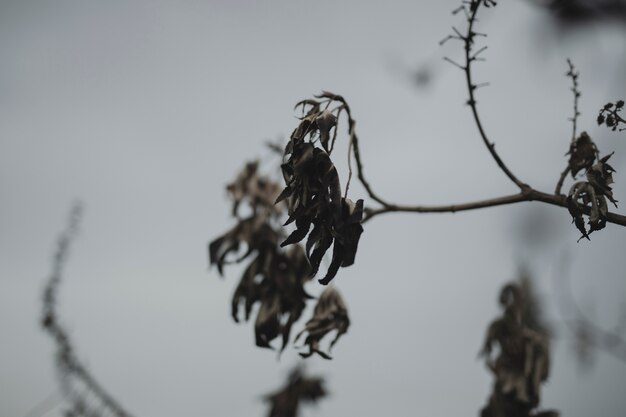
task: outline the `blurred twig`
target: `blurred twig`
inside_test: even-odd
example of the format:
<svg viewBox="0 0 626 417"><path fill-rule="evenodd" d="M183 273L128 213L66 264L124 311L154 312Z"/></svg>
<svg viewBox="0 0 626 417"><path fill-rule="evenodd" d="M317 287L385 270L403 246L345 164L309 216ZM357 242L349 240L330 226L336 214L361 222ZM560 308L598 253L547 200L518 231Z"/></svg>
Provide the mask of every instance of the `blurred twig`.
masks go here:
<svg viewBox="0 0 626 417"><path fill-rule="evenodd" d="M127 417L131 416L99 383L78 358L65 328L59 323L57 309L58 303L57 299L59 287L63 276L63 270L69 254L70 247L76 236L82 215L82 208L81 204L75 204L71 211L66 229L62 232L57 241L57 247L53 259L52 270L46 284L43 297L43 305L42 324L45 330L55 342L57 350L56 355L56 364L62 392L69 404L69 409L64 413L67 417L112 415L118 417Z"/></svg>

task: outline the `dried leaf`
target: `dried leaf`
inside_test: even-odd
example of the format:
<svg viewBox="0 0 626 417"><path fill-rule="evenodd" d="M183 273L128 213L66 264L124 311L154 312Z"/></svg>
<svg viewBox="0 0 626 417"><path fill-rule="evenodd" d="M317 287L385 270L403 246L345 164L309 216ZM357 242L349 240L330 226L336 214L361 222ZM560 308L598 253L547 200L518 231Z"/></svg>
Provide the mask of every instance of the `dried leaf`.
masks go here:
<svg viewBox="0 0 626 417"><path fill-rule="evenodd" d="M232 303L232 314L234 321L239 322L238 312L241 304L244 303L245 321L249 319L254 304L258 302L260 306L255 322L255 337L256 345L260 347L271 348L270 342L281 335L282 339L281 353L287 345L292 325L299 319L306 305L306 300L311 297L304 291L304 284L310 277L309 266L302 248L297 245L284 252L279 252L274 248L261 252L245 270L233 296Z"/></svg>
<svg viewBox="0 0 626 417"><path fill-rule="evenodd" d="M598 150L588 134L586 132L582 132L578 138L570 144L570 149L566 155L570 155L568 165L573 179L580 170L588 170L593 164L598 154Z"/></svg>
<svg viewBox="0 0 626 417"><path fill-rule="evenodd" d="M588 181L594 188L596 192L605 195L617 208L617 201L613 197L612 190L610 186L613 182L612 172L616 172L607 162L613 154L613 152L601 159L589 169L586 176Z"/></svg>
<svg viewBox="0 0 626 417"><path fill-rule="evenodd" d="M214 240L208 246L210 265L216 265L221 276L223 274L223 265L233 262L240 262L251 254L256 250L259 251L268 247L275 247L281 236L267 224L265 217L254 216L240 221L237 225L223 235ZM239 252L243 243L246 247L246 251L242 255L235 259L230 261L226 259L229 254Z"/></svg>
<svg viewBox="0 0 626 417"><path fill-rule="evenodd" d="M532 294L524 284L511 283L503 287L500 296L500 303L504 309L503 315L490 324L481 353L486 359L486 363L495 376L494 390L487 405L481 412L482 416L508 417L513 416L528 417L533 415L533 410L539 405L541 385L548 377L550 363L548 334L535 330L529 326L527 320L538 322L538 317L533 317L530 308L525 304L535 302L531 300ZM492 358L494 344L498 346L498 356Z"/></svg>
<svg viewBox="0 0 626 417"><path fill-rule="evenodd" d="M308 235L306 253L311 266L311 274L316 275L326 252L333 246L332 259L327 273L319 282L326 285L333 279L340 267L353 264L362 230L363 201L359 200L355 203L342 197L341 188L337 171L329 156L332 149L330 132L334 127L333 144L337 129L337 117L347 105L342 97L326 91L316 97L322 100L302 100L295 107L309 108L305 116L301 117L299 126L294 130L284 152L285 163L281 166L286 186L275 201L286 201L289 215L285 225L295 222L296 229L280 244L284 247L301 241ZM321 110L321 104L334 101L340 102L340 106L331 111L326 109ZM322 149L314 146L315 133L319 134Z"/></svg>
<svg viewBox="0 0 626 417"><path fill-rule="evenodd" d="M568 209L576 226L581 232L583 237L589 239L589 234L594 231L600 230L605 227L608 210L606 199L607 197L617 208L617 200L614 199L611 186L613 182L612 172L616 172L607 162L612 155L612 153L602 158L588 169L586 175L588 182L578 182L573 185L568 193L567 202ZM588 229L585 223L584 215L587 215L588 221Z"/></svg>
<svg viewBox="0 0 626 417"><path fill-rule="evenodd" d="M241 202L247 201L254 213L261 209L278 214L282 208L281 206L276 206L275 201L279 193L281 188L279 184L266 177L258 176L258 161L253 161L246 164L234 181L226 186L226 189L233 201L232 216L239 217L238 213Z"/></svg>
<svg viewBox="0 0 626 417"><path fill-rule="evenodd" d="M319 399L325 397L327 394L323 386L324 382L322 378L316 377L306 377L301 368L296 368L290 375L286 384L282 389L265 397L265 400L271 403L271 407L267 417L297 417L299 407L302 402L315 402Z"/></svg>
<svg viewBox="0 0 626 417"><path fill-rule="evenodd" d="M312 319L308 321L305 328L296 337L296 342L305 331L307 334L304 343L309 346L309 351L304 353L299 353L302 357L306 358L315 353L326 359L332 359L329 355L320 350L320 341L327 334L335 330L338 332L329 346L329 352L342 334L347 332L350 323L346 306L338 291L333 287L328 287L321 295L315 307Z"/></svg>

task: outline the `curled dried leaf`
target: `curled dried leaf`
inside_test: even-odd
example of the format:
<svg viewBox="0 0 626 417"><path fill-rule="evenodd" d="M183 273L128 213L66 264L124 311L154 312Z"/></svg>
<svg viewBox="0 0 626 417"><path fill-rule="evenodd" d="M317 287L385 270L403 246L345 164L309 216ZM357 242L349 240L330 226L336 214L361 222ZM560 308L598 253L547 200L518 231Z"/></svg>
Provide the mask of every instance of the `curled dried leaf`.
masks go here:
<svg viewBox="0 0 626 417"><path fill-rule="evenodd" d="M598 194L593 186L588 182L577 182L571 188L567 198L567 203L568 209L578 230L582 233L581 238L585 238L589 240L589 234L597 230L604 228L606 224L606 216L608 212L605 196ZM586 228L584 216L588 216L589 229Z"/></svg>
<svg viewBox="0 0 626 417"><path fill-rule="evenodd" d="M216 265L220 274L223 275L223 266L229 263L236 263L240 262L256 251L262 251L268 248L275 247L280 238L280 234L274 230L267 222L267 218L263 216L254 216L241 220L237 225L223 235L214 240L208 246L210 265ZM231 254L235 255L240 252L241 246L245 246L245 250L243 254L231 260L226 259Z"/></svg>
<svg viewBox="0 0 626 417"><path fill-rule="evenodd" d="M302 334L307 333L304 343L309 346L309 351L299 354L305 358L309 357L315 353L326 359L332 359L328 354L320 350L320 341L326 335L334 330L338 331L329 346L329 352L340 337L342 335L347 332L350 322L347 309L339 292L333 287L327 287L321 295L315 307L313 316L307 323L305 327L296 337L295 342L299 339Z"/></svg>
<svg viewBox="0 0 626 417"><path fill-rule="evenodd" d="M617 207L617 201L613 197L612 188L609 186L614 182L611 174L615 171L607 162L613 154L613 153L612 153L602 158L589 169L586 175L588 181L597 192L605 196Z"/></svg>
<svg viewBox="0 0 626 417"><path fill-rule="evenodd" d="M606 200L607 198L617 207L617 200L614 199L611 186L613 182L612 173L616 171L607 162L612 155L612 153L600 159L587 170L586 176L588 181L583 181L575 183L571 188L568 194L567 201L568 209L576 226L581 232L583 237L588 239L591 232L603 229L606 224L608 209ZM585 219L584 215L588 217L588 228L585 223Z"/></svg>

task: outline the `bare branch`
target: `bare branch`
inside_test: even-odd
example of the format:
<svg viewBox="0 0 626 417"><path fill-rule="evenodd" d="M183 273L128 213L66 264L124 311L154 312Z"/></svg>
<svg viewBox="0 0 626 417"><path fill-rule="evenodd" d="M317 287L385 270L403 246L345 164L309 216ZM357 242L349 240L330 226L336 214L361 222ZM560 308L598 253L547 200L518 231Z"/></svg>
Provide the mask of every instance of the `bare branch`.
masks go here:
<svg viewBox="0 0 626 417"><path fill-rule="evenodd" d="M528 189L521 193L500 197L490 199L471 202L448 205L426 206L410 206L389 204L382 208L366 210L366 214L363 223L378 215L386 213L395 212L434 213L454 213L460 211L464 211L517 203L523 202L538 201L552 205L567 208L566 196L556 195L546 193L532 189ZM626 216L610 212L608 212L606 218L607 222L617 224L622 226L626 226ZM584 209L585 214L589 214L590 210L588 207Z"/></svg>
<svg viewBox="0 0 626 417"><path fill-rule="evenodd" d="M76 235L82 214L82 208L80 204L76 204L71 211L67 227L58 239L56 252L53 259L52 271L44 288L42 324L46 332L54 339L57 349L57 367L63 394L68 398L71 408L67 415L75 416L100 415L105 413L119 417L127 417L131 416L95 379L79 360L68 335L63 326L59 323L56 309L58 289L60 285L65 264L68 257L70 246Z"/></svg>
<svg viewBox="0 0 626 417"><path fill-rule="evenodd" d="M575 71L575 68L571 60L568 57L567 61L568 67L568 71L566 75L571 78L572 82L571 90L573 94L574 98L573 105L573 115L570 119L572 122L572 142L576 140L577 122L578 117L580 113L578 109L578 104L579 98L581 94L578 87L578 81L579 73Z"/></svg>
<svg viewBox="0 0 626 417"><path fill-rule="evenodd" d="M468 21L467 33L464 38L465 44L465 66L463 67L465 74L466 82L469 94L469 99L467 102L471 109L477 127L481 137L485 145L495 161L500 168L507 176L514 183L523 191L528 190L530 187L518 179L509 169L502 160L496 151L494 143L490 142L486 134L479 116L474 92L477 87L472 78L472 64L478 54L484 50L483 47L472 56L475 35L479 35L474 30L474 25L476 21L477 12L483 2L476 0L470 1L470 15Z"/></svg>

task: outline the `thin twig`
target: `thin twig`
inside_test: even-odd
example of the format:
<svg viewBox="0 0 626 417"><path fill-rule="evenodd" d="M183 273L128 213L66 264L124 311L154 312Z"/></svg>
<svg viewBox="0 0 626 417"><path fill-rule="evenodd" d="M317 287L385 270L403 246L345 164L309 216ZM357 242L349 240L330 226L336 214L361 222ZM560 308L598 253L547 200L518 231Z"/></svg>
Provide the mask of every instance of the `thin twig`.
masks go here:
<svg viewBox="0 0 626 417"><path fill-rule="evenodd" d="M566 75L571 78L572 82L571 90L573 93L574 98L573 105L573 109L574 111L573 116L570 120L572 121L572 136L571 140L573 143L576 139L577 127L577 120L580 115L578 108L579 97L581 96L578 86L578 81L579 73L575 72L575 68L571 60L568 57L567 62L569 68Z"/></svg>
<svg viewBox="0 0 626 417"><path fill-rule="evenodd" d="M467 32L463 39L465 44L465 64L462 68L465 74L466 82L469 94L468 104L470 107L478 130L483 141L496 163L512 182L513 182L524 192L531 189L529 186L518 179L509 169L504 163L498 154L495 150L495 144L489 141L483 127L478 113L474 91L478 88L472 79L472 62L476 60L476 55L484 50L482 48L472 57L472 49L476 34L474 31L474 25L478 11L482 2L478 0L472 0L468 22Z"/></svg>
<svg viewBox="0 0 626 417"><path fill-rule="evenodd" d="M567 76L571 78L572 82L571 90L574 98L573 103L573 116L569 119L572 123L572 132L571 143L576 142L577 130L577 120L580 115L578 108L579 98L581 94L579 90L578 81L579 73L575 71L575 68L571 60L567 58L568 69ZM565 179L570 170L569 164L561 174L555 188L555 194L557 195L561 194L561 190Z"/></svg>
<svg viewBox="0 0 626 417"><path fill-rule="evenodd" d="M357 166L357 177L364 187L369 196L375 201L384 206L388 206L391 205L376 194L367 180L364 175L363 164L362 162L358 139L355 128L356 122L352 116L350 107L346 100L341 96L337 95L333 95L334 99L342 103L342 107L348 117L348 121L349 143L352 148Z"/></svg>
<svg viewBox="0 0 626 417"><path fill-rule="evenodd" d="M562 186L567 175L570 171L570 169L569 164L562 173L561 173L555 189L555 195L560 195L561 193Z"/></svg>
<svg viewBox="0 0 626 417"><path fill-rule="evenodd" d="M344 198L347 198L349 188L353 174L352 165L352 155L353 139L353 135L351 134L349 139L348 152L347 159L348 157L348 178L346 184L345 192L344 194Z"/></svg>

